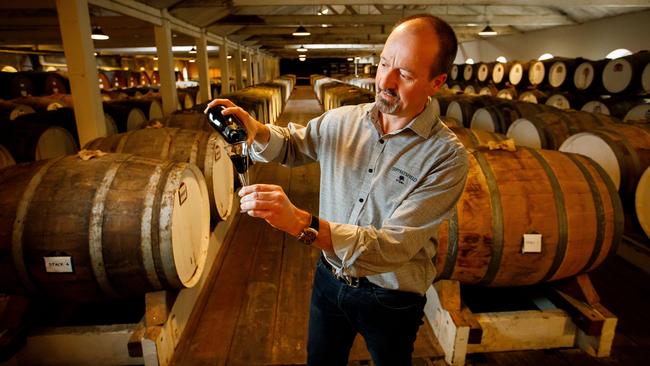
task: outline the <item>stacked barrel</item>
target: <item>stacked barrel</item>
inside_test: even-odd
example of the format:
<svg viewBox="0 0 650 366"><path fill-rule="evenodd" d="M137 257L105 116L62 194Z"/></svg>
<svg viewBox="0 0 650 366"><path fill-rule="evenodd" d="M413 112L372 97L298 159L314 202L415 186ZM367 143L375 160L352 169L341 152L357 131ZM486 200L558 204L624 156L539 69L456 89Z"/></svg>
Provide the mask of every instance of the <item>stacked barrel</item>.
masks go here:
<svg viewBox="0 0 650 366"><path fill-rule="evenodd" d="M350 82L362 83L356 79L347 79L348 83L339 80L322 76L312 76L312 84L316 94L325 111L346 105L353 105L372 102L375 100L375 93L368 88L368 80L363 81L364 87L353 85Z"/></svg>
<svg viewBox="0 0 650 366"><path fill-rule="evenodd" d="M650 52L643 51L624 57L615 59L591 60L580 58L564 58L558 57L543 61L533 60L525 62L515 61L504 63L495 62L485 63L454 65L450 73L446 87L456 93L490 95L505 99L520 100L554 106L561 109L571 109L608 114L624 121L642 121L650 119Z"/></svg>
<svg viewBox="0 0 650 366"><path fill-rule="evenodd" d="M114 133L90 142L77 154L79 147L71 99L66 97L29 99L29 103L20 104L15 100L0 104L6 122L1 125L4 146L0 145L0 241L0 293L47 296L82 302L139 297L147 292L165 289L178 289L194 286L203 275L211 228L231 216L234 197L234 172L223 138L210 127L202 111L180 111L164 118L160 112L159 96L151 88L129 87L126 75L127 88L106 91L105 111L116 124ZM261 121L274 123L294 87L290 77L279 79L244 90L231 97L235 102L250 101ZM51 98L61 105L48 108L47 103ZM143 123L152 119L163 123Z"/></svg>

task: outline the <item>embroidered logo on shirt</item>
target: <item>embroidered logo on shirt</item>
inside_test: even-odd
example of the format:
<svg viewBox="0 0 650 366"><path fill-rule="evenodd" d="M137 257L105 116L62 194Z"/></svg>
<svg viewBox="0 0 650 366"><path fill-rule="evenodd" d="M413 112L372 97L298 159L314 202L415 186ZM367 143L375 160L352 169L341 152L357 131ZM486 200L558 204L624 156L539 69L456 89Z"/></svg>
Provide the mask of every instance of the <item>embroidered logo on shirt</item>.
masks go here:
<svg viewBox="0 0 650 366"><path fill-rule="evenodd" d="M416 183L417 179L417 178L405 171L401 169L396 167L391 167L391 171L395 172L400 175L396 178L396 182L403 184L405 183L405 179L408 179Z"/></svg>

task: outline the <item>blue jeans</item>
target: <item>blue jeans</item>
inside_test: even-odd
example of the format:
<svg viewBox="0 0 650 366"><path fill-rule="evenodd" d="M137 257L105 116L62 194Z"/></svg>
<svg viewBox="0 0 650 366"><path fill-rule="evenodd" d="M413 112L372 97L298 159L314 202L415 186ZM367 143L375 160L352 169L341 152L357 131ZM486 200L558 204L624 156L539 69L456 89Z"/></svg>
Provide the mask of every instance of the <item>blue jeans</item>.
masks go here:
<svg viewBox="0 0 650 366"><path fill-rule="evenodd" d="M418 294L386 289L368 283L362 284L359 288L354 288L337 279L323 263L322 257L317 266L314 279L311 301L307 349L308 353L307 364L311 366L322 365L330 366L347 365L349 353L357 332L363 336L373 360L379 366L390 366L411 365L413 346L419 326L423 323L423 309L427 298Z"/></svg>

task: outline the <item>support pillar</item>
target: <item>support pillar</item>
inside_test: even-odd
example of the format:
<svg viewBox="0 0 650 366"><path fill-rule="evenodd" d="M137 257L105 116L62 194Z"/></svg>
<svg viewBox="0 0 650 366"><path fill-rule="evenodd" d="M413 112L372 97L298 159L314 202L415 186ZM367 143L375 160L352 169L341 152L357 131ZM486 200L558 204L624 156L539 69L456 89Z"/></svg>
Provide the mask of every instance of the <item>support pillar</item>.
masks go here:
<svg viewBox="0 0 650 366"><path fill-rule="evenodd" d="M103 109L98 82L96 61L94 55L94 46L91 37L91 27L87 0L56 0L58 17L65 55L68 67L68 75L71 87L71 92L74 102L74 111L80 143L82 147L88 142L96 138L106 136L106 128Z"/></svg>

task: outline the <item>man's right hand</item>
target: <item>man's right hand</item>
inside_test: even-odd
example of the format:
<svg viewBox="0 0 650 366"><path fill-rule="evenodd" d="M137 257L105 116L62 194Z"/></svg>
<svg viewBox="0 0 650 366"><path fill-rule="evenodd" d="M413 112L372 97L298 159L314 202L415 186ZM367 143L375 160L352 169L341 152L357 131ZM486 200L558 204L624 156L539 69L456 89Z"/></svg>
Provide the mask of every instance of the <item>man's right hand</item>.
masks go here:
<svg viewBox="0 0 650 366"><path fill-rule="evenodd" d="M261 143L267 143L270 138L270 132L267 126L253 118L249 113L242 108L236 105L228 99L215 99L209 103L204 113L207 113L208 109L217 105L222 105L227 107L221 111L223 115L234 115L240 119L244 123L248 137L247 141L250 145L254 141Z"/></svg>

